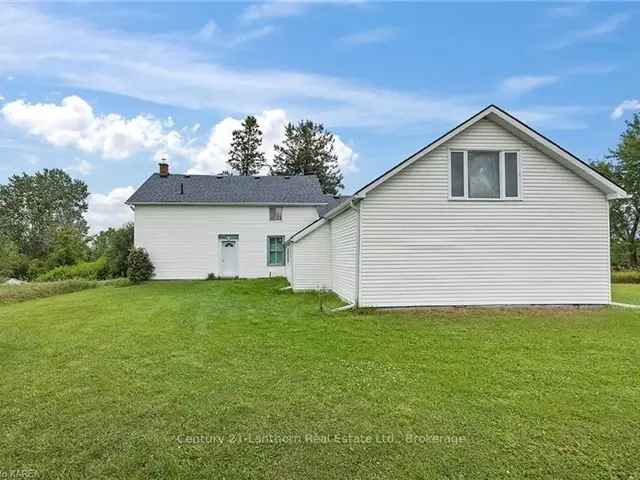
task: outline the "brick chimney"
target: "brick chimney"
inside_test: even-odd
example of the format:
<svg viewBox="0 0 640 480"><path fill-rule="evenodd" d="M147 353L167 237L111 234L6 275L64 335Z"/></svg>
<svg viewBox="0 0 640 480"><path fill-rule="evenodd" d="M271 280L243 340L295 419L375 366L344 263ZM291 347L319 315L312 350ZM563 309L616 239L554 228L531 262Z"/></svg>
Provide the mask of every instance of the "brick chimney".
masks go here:
<svg viewBox="0 0 640 480"><path fill-rule="evenodd" d="M169 165L163 159L163 161L159 163L159 175L162 177L168 177L169 175Z"/></svg>

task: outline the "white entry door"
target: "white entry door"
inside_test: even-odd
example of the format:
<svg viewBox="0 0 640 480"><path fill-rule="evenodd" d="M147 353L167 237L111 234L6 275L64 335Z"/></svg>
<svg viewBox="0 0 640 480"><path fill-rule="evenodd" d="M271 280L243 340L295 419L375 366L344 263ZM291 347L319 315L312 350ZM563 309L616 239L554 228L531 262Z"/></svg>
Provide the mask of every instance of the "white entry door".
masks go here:
<svg viewBox="0 0 640 480"><path fill-rule="evenodd" d="M221 254L221 276L229 278L237 277L239 276L238 267L238 240L220 240Z"/></svg>

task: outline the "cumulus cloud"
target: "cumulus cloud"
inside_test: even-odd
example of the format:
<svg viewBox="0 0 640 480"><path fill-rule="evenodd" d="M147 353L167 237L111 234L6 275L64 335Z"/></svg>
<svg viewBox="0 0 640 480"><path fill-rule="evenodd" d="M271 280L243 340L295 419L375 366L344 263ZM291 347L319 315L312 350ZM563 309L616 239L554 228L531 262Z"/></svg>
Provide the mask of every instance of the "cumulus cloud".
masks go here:
<svg viewBox="0 0 640 480"><path fill-rule="evenodd" d="M232 139L232 132L240 128L242 120L237 118L227 117L213 127L206 146L194 155L189 173L198 174L207 174L218 173L228 168L226 161ZM289 121L287 114L283 109L266 110L256 118L263 134L263 150L268 163L272 162L275 152L274 146L281 143L285 137L285 127ZM358 154L356 153L336 135L335 140L335 150L338 157L338 162L343 172L352 172L357 171L357 164ZM261 173L267 173L267 167Z"/></svg>
<svg viewBox="0 0 640 480"><path fill-rule="evenodd" d="M118 227L133 220L133 213L129 206L123 204L135 191L134 187L130 186L114 188L109 194L93 193L88 196L88 210L86 214L86 219L90 227L90 233L95 234L102 230L112 227Z"/></svg>
<svg viewBox="0 0 640 480"><path fill-rule="evenodd" d="M640 111L640 99L629 99L625 100L615 107L611 114L611 119L618 119L622 117L626 111Z"/></svg>
<svg viewBox="0 0 640 480"><path fill-rule="evenodd" d="M560 77L548 75L524 75L522 76L515 76L509 77L503 80L500 87L502 92L508 95L519 95L527 93L542 87L557 83Z"/></svg>
<svg viewBox="0 0 640 480"><path fill-rule="evenodd" d="M165 123L151 116L141 115L131 118L127 118L113 113L102 116L95 114L90 104L78 96L70 96L63 99L60 104L42 103L28 103L21 99L6 104L0 111L9 124L26 131L30 134L42 138L49 143L56 146L74 147L84 152L98 154L107 159L124 159L143 151L152 151L163 150L169 153L185 155L183 137L178 131L166 129L174 122L169 118Z"/></svg>
<svg viewBox="0 0 640 480"><path fill-rule="evenodd" d="M199 142L195 135L200 128L200 123L177 130L171 117L161 120L148 115L139 115L132 118L126 118L118 114L96 115L88 102L77 96L65 97L60 104L48 103L29 103L23 100L18 100L5 105L0 111L8 123L55 146L75 148L83 152L97 154L106 159L125 159L141 153L147 153L156 161L164 159L174 162L181 157L190 161L189 173L218 173L228 168L226 162L234 130L241 128L242 118L227 117L213 126L206 143ZM256 117L263 133L263 150L268 161L272 161L274 154L274 145L282 143L285 127L289 120L286 112L282 109L264 110ZM357 154L336 135L335 145L341 167L345 172L356 171ZM88 176L94 166L87 161L83 160L67 167L68 171Z"/></svg>

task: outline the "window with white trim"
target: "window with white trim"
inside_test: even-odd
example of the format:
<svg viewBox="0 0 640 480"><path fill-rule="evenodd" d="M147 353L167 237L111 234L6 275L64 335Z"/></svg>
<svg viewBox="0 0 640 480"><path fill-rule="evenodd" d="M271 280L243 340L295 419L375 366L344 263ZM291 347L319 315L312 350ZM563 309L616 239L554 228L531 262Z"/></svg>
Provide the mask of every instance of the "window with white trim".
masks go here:
<svg viewBox="0 0 640 480"><path fill-rule="evenodd" d="M268 266L285 266L285 255L284 236L267 236L267 262Z"/></svg>
<svg viewBox="0 0 640 480"><path fill-rule="evenodd" d="M520 164L519 153L515 151L483 150L451 150L449 161L449 194L451 199L492 200L511 200L520 198Z"/></svg>

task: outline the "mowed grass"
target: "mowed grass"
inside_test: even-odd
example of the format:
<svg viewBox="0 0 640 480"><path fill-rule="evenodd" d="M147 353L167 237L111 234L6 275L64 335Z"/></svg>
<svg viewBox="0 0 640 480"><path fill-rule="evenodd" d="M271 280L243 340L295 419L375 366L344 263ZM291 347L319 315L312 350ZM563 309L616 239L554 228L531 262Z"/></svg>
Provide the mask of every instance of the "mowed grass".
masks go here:
<svg viewBox="0 0 640 480"><path fill-rule="evenodd" d="M228 478L340 478L638 478L640 442L640 313L616 308L539 310L458 309L413 311L320 313L318 295L279 291L283 280L160 282L120 288L106 287L0 307L0 471L36 471L39 478Z"/></svg>
<svg viewBox="0 0 640 480"><path fill-rule="evenodd" d="M640 284L612 284L612 299L616 302L636 305L640 305Z"/></svg>

